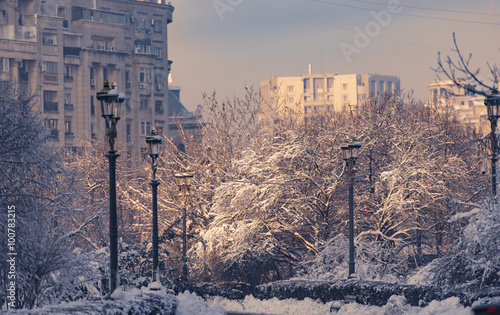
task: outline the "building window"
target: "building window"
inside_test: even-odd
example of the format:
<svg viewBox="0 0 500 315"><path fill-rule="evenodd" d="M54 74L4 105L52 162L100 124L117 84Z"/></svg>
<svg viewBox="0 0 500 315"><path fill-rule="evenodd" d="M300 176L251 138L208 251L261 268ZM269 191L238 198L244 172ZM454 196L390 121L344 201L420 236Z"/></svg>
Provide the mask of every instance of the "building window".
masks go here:
<svg viewBox="0 0 500 315"><path fill-rule="evenodd" d="M92 116L96 115L95 114L95 112L94 97L96 96L92 95L90 97L90 111Z"/></svg>
<svg viewBox="0 0 500 315"><path fill-rule="evenodd" d="M391 81L387 81L387 93L392 94L393 88L393 83Z"/></svg>
<svg viewBox="0 0 500 315"><path fill-rule="evenodd" d="M343 101L344 103L348 103L348 95L343 95Z"/></svg>
<svg viewBox="0 0 500 315"><path fill-rule="evenodd" d="M145 136L150 134L151 132L151 122L147 121L141 121L140 129L141 133L141 136Z"/></svg>
<svg viewBox="0 0 500 315"><path fill-rule="evenodd" d="M156 129L156 134L161 135L163 135L164 121L155 121Z"/></svg>
<svg viewBox="0 0 500 315"><path fill-rule="evenodd" d="M343 90L347 90L348 89L348 85L349 84L346 83L342 84L342 88Z"/></svg>
<svg viewBox="0 0 500 315"><path fill-rule="evenodd" d="M293 85L289 85L291 86L288 86L288 92L293 92L293 87L294 89Z"/></svg>
<svg viewBox="0 0 500 315"><path fill-rule="evenodd" d="M162 48L160 47L154 47L153 53L155 57L156 56L158 58L162 58Z"/></svg>
<svg viewBox="0 0 500 315"><path fill-rule="evenodd" d="M44 91L43 96L44 102L43 107L45 112L58 112L57 93L56 91Z"/></svg>
<svg viewBox="0 0 500 315"><path fill-rule="evenodd" d="M289 97L288 99L288 103L294 103L294 98L293 97Z"/></svg>
<svg viewBox="0 0 500 315"><path fill-rule="evenodd" d="M155 102L155 113L159 115L162 115L164 113L162 101L158 100L156 101Z"/></svg>
<svg viewBox="0 0 500 315"><path fill-rule="evenodd" d="M90 85L91 87L95 87L96 84L95 79L95 70L92 66L90 69Z"/></svg>
<svg viewBox="0 0 500 315"><path fill-rule="evenodd" d="M45 125L49 130L49 137L52 139L57 139L59 138L58 125L58 119L46 119L44 123L45 123Z"/></svg>
<svg viewBox="0 0 500 315"><path fill-rule="evenodd" d="M131 113L131 107L130 98L131 97L127 96L125 102L126 113Z"/></svg>
<svg viewBox="0 0 500 315"><path fill-rule="evenodd" d="M131 84L130 79L130 71L125 71L125 80L126 88L130 88Z"/></svg>
<svg viewBox="0 0 500 315"><path fill-rule="evenodd" d="M109 50L114 51L115 49L115 48L112 43L114 41L107 39L94 39L93 42L93 48L99 50Z"/></svg>
<svg viewBox="0 0 500 315"><path fill-rule="evenodd" d="M155 85L162 84L162 75L160 74L155 74L154 81Z"/></svg>
<svg viewBox="0 0 500 315"><path fill-rule="evenodd" d="M126 142L130 142L131 140L131 126L132 125L128 124L126 126Z"/></svg>
<svg viewBox="0 0 500 315"><path fill-rule="evenodd" d="M49 129L57 129L58 125L58 119L46 119L45 122L45 126Z"/></svg>
<svg viewBox="0 0 500 315"><path fill-rule="evenodd" d="M1 57L0 60L0 72L9 72L9 58Z"/></svg>
<svg viewBox="0 0 500 315"><path fill-rule="evenodd" d="M152 22L152 24L154 32L162 32L162 21L160 20L154 19L150 22Z"/></svg>
<svg viewBox="0 0 500 315"><path fill-rule="evenodd" d="M380 80L382 81L379 81L379 93L382 94L384 93L384 81Z"/></svg>
<svg viewBox="0 0 500 315"><path fill-rule="evenodd" d="M43 32L42 35L42 44L45 45L56 45L57 43L57 34L45 32Z"/></svg>
<svg viewBox="0 0 500 315"><path fill-rule="evenodd" d="M65 107L72 107L71 98L71 93L64 93L64 103Z"/></svg>
<svg viewBox="0 0 500 315"><path fill-rule="evenodd" d="M71 121L65 121L65 135L73 135L73 133L71 127Z"/></svg>
<svg viewBox="0 0 500 315"><path fill-rule="evenodd" d="M51 74L56 74L58 73L57 68L57 62L53 62L45 61L43 63L43 68L44 72Z"/></svg>
<svg viewBox="0 0 500 315"><path fill-rule="evenodd" d="M304 88L305 90L309 90L310 88L310 79L304 79Z"/></svg>
<svg viewBox="0 0 500 315"><path fill-rule="evenodd" d="M137 54L150 54L152 53L151 40L147 39L149 40L136 40L135 43L135 47L134 52Z"/></svg>
<svg viewBox="0 0 500 315"><path fill-rule="evenodd" d="M376 92L376 86L375 88L376 82L375 80L371 80L370 87L370 96L374 96Z"/></svg>
<svg viewBox="0 0 500 315"><path fill-rule="evenodd" d="M139 79L140 82L143 83L150 83L151 81L151 68L140 68Z"/></svg>
<svg viewBox="0 0 500 315"><path fill-rule="evenodd" d="M64 68L64 79L67 80L73 80L72 71L72 66L68 65L65 65Z"/></svg>
<svg viewBox="0 0 500 315"><path fill-rule="evenodd" d="M138 30L141 29L145 29L146 27L146 19L142 18L136 18L135 21L136 25L136 29Z"/></svg>
<svg viewBox="0 0 500 315"><path fill-rule="evenodd" d="M148 95L141 95L140 98L140 108L141 110L145 110L149 109L149 100L150 96Z"/></svg>
<svg viewBox="0 0 500 315"><path fill-rule="evenodd" d="M327 87L328 91L331 91L333 88L333 80L335 79L331 78L327 78Z"/></svg>
<svg viewBox="0 0 500 315"><path fill-rule="evenodd" d="M63 17L64 19L65 15L65 7L63 6L58 5L57 8L57 16L59 17Z"/></svg>

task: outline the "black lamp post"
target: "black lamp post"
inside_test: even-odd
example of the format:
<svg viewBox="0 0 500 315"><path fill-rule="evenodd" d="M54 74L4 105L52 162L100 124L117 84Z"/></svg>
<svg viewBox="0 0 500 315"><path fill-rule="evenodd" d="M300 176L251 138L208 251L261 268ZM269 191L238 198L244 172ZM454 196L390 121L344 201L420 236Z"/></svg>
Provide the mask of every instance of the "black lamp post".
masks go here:
<svg viewBox="0 0 500 315"><path fill-rule="evenodd" d="M493 94L486 97L485 104L487 106L488 116L491 123L491 133L490 133L492 157L491 161L492 169L492 195L495 201L498 196L498 186L499 182L498 165L499 146L498 139L498 120L500 116L500 95L496 94Z"/></svg>
<svg viewBox="0 0 500 315"><path fill-rule="evenodd" d="M182 249L182 265L183 263L181 280L184 282L187 282L188 275L187 262L187 246L186 219L187 221L186 208L190 197L189 192L192 180L194 173L190 172L188 168L187 172L181 173L180 172L175 174L177 184L180 190L180 194L179 194L181 201L183 204L183 231L182 236L183 240Z"/></svg>
<svg viewBox="0 0 500 315"><path fill-rule="evenodd" d="M155 129L153 129L150 136L147 136L145 140L148 145L149 149L149 154L152 160L152 181L149 183L152 187L152 242L153 260L152 281L155 282L155 281L159 282L158 251L158 227L157 204L157 188L160 183L156 177L157 163L157 159L159 155L160 151L160 146L163 138L159 135L157 135Z"/></svg>
<svg viewBox="0 0 500 315"><path fill-rule="evenodd" d="M361 141L354 140L353 142L347 143L341 145L343 159L345 160L348 171L348 176L350 177L349 194L349 273L348 278L354 277L355 273L354 248L354 201L353 197L354 193L354 178L356 170L355 164L358 157L359 151L362 145Z"/></svg>
<svg viewBox="0 0 500 315"><path fill-rule="evenodd" d="M118 229L116 203L116 160L119 156L114 149L115 140L117 136L117 132L116 127L117 123L120 118L122 104L125 100L125 94L119 93L114 82L111 90L106 79L102 90L97 93L96 97L100 103L102 116L106 122L106 136L110 145L110 149L106 155L109 161L109 214L110 254L110 294L112 294L118 286Z"/></svg>

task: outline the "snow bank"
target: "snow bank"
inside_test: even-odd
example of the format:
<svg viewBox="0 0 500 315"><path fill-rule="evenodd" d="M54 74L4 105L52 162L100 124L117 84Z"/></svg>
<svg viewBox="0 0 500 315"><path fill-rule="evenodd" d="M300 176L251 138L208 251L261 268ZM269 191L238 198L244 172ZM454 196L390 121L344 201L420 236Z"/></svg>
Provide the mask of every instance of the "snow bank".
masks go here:
<svg viewBox="0 0 500 315"><path fill-rule="evenodd" d="M195 294L185 291L184 293L180 293L177 297L179 302L176 315L197 315L201 314L220 315L224 315L227 313L222 306L216 303L210 303L213 305L211 306L203 299Z"/></svg>
<svg viewBox="0 0 500 315"><path fill-rule="evenodd" d="M176 310L178 302L175 296L164 291L150 292L145 292L135 289L136 290L124 291L120 290L115 297L119 298L115 300L97 300L93 301L83 300L44 307L39 309L29 310L28 309L8 311L1 314L10 314L14 315L25 314L35 315L56 314L133 314L141 315L144 314L157 314L172 315L176 314Z"/></svg>
<svg viewBox="0 0 500 315"><path fill-rule="evenodd" d="M215 297L210 299L210 303L223 306L227 311L238 312L250 312L254 313L279 314L314 315L330 314L330 307L333 303L323 303L317 300L305 299L300 301L295 299L279 300L275 298L262 301L251 296L247 296L244 300L240 301L230 300L220 297ZM421 308L409 305L403 296L392 296L384 306L372 306L355 303L344 304L338 311L332 310L332 314L378 315L395 314L405 314L410 315L414 314L427 315L449 314L460 315L471 315L471 308L460 305L458 297L451 297L443 301L432 301L428 306Z"/></svg>

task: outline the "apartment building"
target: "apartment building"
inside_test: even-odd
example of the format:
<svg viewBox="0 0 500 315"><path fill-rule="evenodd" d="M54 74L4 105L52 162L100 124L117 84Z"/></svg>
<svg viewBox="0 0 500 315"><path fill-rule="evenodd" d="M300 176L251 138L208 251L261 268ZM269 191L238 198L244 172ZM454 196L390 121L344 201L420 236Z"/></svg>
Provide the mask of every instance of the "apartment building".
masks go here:
<svg viewBox="0 0 500 315"><path fill-rule="evenodd" d="M362 103L371 97L386 94L400 93L400 79L395 76L372 74L310 74L291 77L274 77L260 82L260 88L262 99L260 121L273 119L277 122L284 116L293 117L298 121L303 121L309 115L327 108L332 108L336 111L342 111Z"/></svg>
<svg viewBox="0 0 500 315"><path fill-rule="evenodd" d="M455 109L466 124L474 128L479 132L488 133L490 128L490 123L488 119L487 109L484 103L485 97L474 93L457 85L452 80L439 80L428 83L429 99L429 103L431 106L442 107L449 106ZM476 88L472 84L471 87Z"/></svg>
<svg viewBox="0 0 500 315"><path fill-rule="evenodd" d="M168 111L169 93L167 79L172 61L168 61L167 25L172 22L173 6L163 0L11 0L0 2L0 80L18 83L23 88L35 93L47 127L51 130L51 138L56 146L77 147L80 139L104 138L104 123L95 95L103 86L104 81L116 82L119 91L125 93L127 100L118 125L118 141L134 143L127 157L138 157L146 152L145 136L155 127L161 132L168 132Z"/></svg>

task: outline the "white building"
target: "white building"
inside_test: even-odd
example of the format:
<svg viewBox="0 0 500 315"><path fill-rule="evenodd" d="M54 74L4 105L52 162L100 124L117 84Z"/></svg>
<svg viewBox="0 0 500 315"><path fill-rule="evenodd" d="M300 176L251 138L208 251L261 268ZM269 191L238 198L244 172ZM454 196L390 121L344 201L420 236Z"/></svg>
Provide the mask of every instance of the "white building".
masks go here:
<svg viewBox="0 0 500 315"><path fill-rule="evenodd" d="M488 117L486 106L484 104L485 97L480 95L475 94L457 85L451 80L443 80L439 81L434 81L428 84L429 98L429 104L432 106L442 107L449 106L458 111L459 115L465 123L475 128L478 132L487 133L489 132L490 124ZM476 87L472 85L473 88Z"/></svg>
<svg viewBox="0 0 500 315"><path fill-rule="evenodd" d="M372 74L310 74L292 77L273 77L260 82L260 90L262 99L261 108L262 114L260 120L269 119L281 120L278 116L290 114L300 121L304 119L308 114L326 107L332 108L338 112L360 104L373 96L396 93L400 93L400 79L395 76Z"/></svg>

